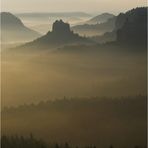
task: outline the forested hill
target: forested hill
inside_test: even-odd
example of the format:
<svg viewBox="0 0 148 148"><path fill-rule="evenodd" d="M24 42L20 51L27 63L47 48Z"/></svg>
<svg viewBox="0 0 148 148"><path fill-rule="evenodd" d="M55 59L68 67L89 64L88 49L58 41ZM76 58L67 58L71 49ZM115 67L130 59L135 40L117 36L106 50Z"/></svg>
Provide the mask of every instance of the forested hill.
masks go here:
<svg viewBox="0 0 148 148"><path fill-rule="evenodd" d="M39 104L23 105L19 107L13 108L5 108L2 112L2 127L4 135L16 135L16 134L25 136L31 133L36 137L38 137L50 143L55 142L61 143L70 141L72 145L88 145L93 144L99 147L107 147L111 144L115 145L120 148L130 148L139 145L143 148L146 144L146 97L142 96L136 96L138 97L116 98L118 99L108 98L97 98L97 97L89 99L88 98L78 99L79 98L67 99L65 98L61 100L54 101L40 102ZM124 139L124 141L121 140Z"/></svg>
<svg viewBox="0 0 148 148"><path fill-rule="evenodd" d="M125 13L126 14L121 13L117 18L116 22L117 36L117 41L120 43L127 45L144 46L146 47L147 41L147 7L143 7L145 8L139 8L133 9Z"/></svg>

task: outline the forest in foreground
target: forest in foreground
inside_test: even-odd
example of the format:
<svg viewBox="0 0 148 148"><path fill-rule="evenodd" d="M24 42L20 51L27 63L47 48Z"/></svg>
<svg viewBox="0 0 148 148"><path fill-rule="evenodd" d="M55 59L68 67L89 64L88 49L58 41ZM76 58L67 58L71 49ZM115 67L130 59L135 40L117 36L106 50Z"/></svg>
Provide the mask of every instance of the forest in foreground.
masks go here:
<svg viewBox="0 0 148 148"><path fill-rule="evenodd" d="M2 110L2 134L8 136L15 135L27 137L31 133L38 139L42 139L48 143L60 143L67 142L74 146L77 145L83 146L90 145L96 145L96 147L102 147L107 148L111 144L119 148L129 148L133 147L137 145L143 148L146 144L147 114L146 109L147 111L147 96L139 96L132 97L112 98L101 98L97 97L91 98L65 98L61 99L52 101L41 101L40 103L27 105L27 104L22 105L17 107L7 107Z"/></svg>
<svg viewBox="0 0 148 148"><path fill-rule="evenodd" d="M80 146L73 146L66 142L63 144L53 143L55 144L48 144L41 140L37 140L36 137L35 139L31 133L29 137L25 137L21 136L19 138L16 134L16 136L7 137L9 136L2 136L1 139L1 146L4 148L98 148L95 145L83 146L84 147ZM132 148L147 148L145 147L147 146L143 147L137 145ZM111 145L107 148L115 148L113 147L115 146Z"/></svg>

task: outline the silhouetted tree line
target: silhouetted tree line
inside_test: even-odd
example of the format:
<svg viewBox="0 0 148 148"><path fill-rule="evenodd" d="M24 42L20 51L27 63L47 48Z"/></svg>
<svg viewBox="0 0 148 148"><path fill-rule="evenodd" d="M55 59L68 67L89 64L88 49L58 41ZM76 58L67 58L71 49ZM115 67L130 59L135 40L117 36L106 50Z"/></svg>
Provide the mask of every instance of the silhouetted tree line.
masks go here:
<svg viewBox="0 0 148 148"><path fill-rule="evenodd" d="M47 145L47 144L40 140L36 140L31 134L30 137L26 138L22 136L18 137L19 136L9 136L11 137L6 136L2 136L1 139L1 147L4 148L48 148Z"/></svg>
<svg viewBox="0 0 148 148"><path fill-rule="evenodd" d="M53 144L51 145L44 142L45 141L35 139L32 134L28 137L18 136L2 136L1 139L1 148L78 148L80 147L76 146L75 147L68 144L67 142L64 144L59 145L58 143ZM83 147L85 148L96 148L96 146L95 145L92 145L88 146ZM147 147L134 146L136 147L132 147L135 148L145 148ZM114 146L112 145L110 145L109 148L114 148Z"/></svg>
<svg viewBox="0 0 148 148"><path fill-rule="evenodd" d="M2 110L2 115L8 113L12 114L20 112L25 112L23 111L30 112L35 112L41 110L49 111L52 110L66 110L71 111L69 110L74 110L77 108L89 108L91 107L99 109L100 108L103 106L106 106L106 108L121 108L128 108L129 111L131 108L132 107L136 108L137 105L139 105L143 106L144 112L145 114L146 112L146 108L147 108L146 104L147 100L147 96L138 95L136 96L124 97L118 98L114 98L108 97L110 98L105 97L101 97L85 98L69 98L65 97L57 100L51 101L42 101L38 103L34 104L35 103L30 104L26 104L14 107L12 106L8 107L4 107Z"/></svg>
<svg viewBox="0 0 148 148"><path fill-rule="evenodd" d="M45 142L44 141L35 139L32 134L30 136L26 138L22 136L2 136L1 139L1 147L4 148L70 148L74 147L70 145L66 142L65 144L61 144L61 145L57 143L50 145L52 144L48 144ZM96 146L87 146L84 148L96 148ZM78 148L78 146L75 147Z"/></svg>

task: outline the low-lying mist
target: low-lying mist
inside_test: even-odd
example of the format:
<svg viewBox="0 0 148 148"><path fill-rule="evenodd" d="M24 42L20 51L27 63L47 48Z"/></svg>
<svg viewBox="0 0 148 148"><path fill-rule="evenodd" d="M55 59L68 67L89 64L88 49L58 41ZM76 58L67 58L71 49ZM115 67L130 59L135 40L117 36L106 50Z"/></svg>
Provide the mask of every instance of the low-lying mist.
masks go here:
<svg viewBox="0 0 148 148"><path fill-rule="evenodd" d="M90 52L79 49L75 52L69 52L71 49L59 52L49 52L45 50L37 51L32 53L31 51L26 53L20 54L13 53L9 54L9 51L14 49L11 49L2 53L2 106L15 106L21 104L34 102L38 102L41 100L46 100L50 99L53 100L57 98L68 97L77 97L106 96L113 97L130 96L139 94L146 95L146 54L138 52L140 53L130 52L132 53L117 51L119 52L110 52L109 49L103 49L96 51L95 50Z"/></svg>

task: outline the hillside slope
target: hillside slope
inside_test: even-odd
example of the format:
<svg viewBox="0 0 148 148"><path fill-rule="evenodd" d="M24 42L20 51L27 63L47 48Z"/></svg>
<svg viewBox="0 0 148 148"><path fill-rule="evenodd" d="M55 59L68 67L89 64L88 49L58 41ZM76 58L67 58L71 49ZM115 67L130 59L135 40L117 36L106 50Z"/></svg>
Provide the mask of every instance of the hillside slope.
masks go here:
<svg viewBox="0 0 148 148"><path fill-rule="evenodd" d="M2 36L1 38L2 42L19 42L30 41L40 36L40 34L35 31L28 28L23 24L21 20L12 14L8 12L2 12L1 14L0 12L1 24L1 30Z"/></svg>

